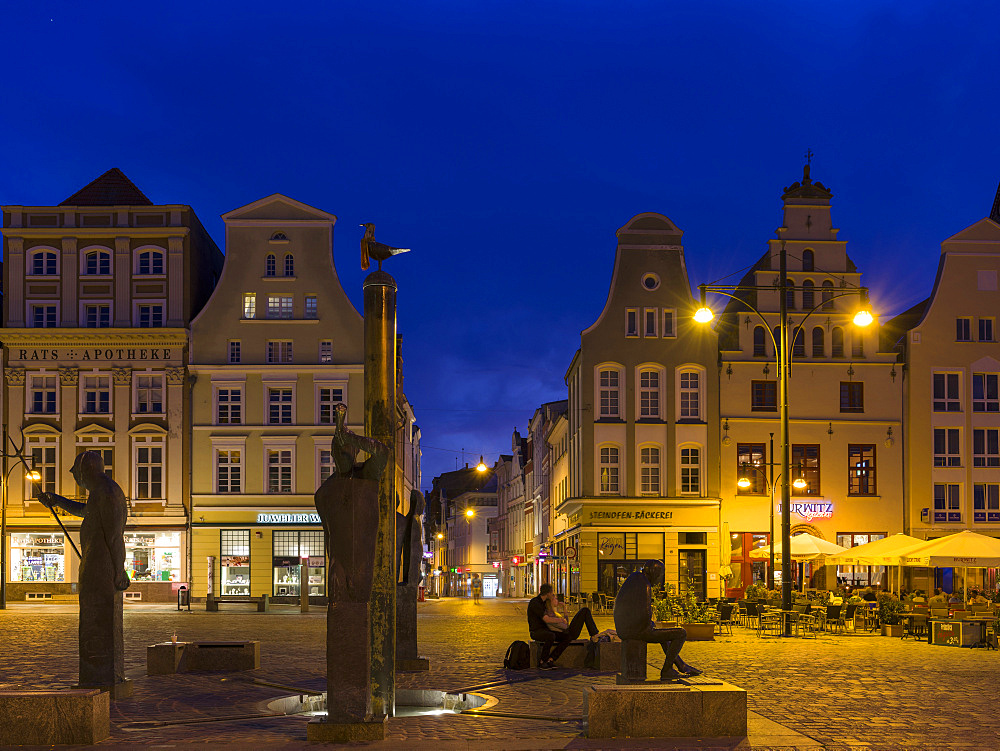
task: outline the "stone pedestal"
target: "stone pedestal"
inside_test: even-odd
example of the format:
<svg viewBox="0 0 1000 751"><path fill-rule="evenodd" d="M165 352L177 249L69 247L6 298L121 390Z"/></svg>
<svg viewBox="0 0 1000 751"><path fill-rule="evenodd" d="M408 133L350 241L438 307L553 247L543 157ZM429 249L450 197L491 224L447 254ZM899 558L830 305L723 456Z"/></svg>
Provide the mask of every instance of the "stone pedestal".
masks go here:
<svg viewBox="0 0 1000 751"><path fill-rule="evenodd" d="M258 669L260 665L260 641L237 642L185 642L156 644L147 647L147 675L170 674L184 672L237 671Z"/></svg>
<svg viewBox="0 0 1000 751"><path fill-rule="evenodd" d="M0 691L0 746L31 745L97 744L110 736L110 694L96 689L72 689L55 691Z"/></svg>
<svg viewBox="0 0 1000 751"><path fill-rule="evenodd" d="M364 602L329 603L327 621L327 679L329 724L370 724L363 721L371 715L370 661L371 647L369 638L370 628L369 604Z"/></svg>
<svg viewBox="0 0 1000 751"><path fill-rule="evenodd" d="M386 733L387 718L365 722L351 722L343 723L333 722L320 718L315 718L307 723L307 740L311 742L336 743L346 743L358 741L369 741L384 740Z"/></svg>
<svg viewBox="0 0 1000 751"><path fill-rule="evenodd" d="M615 738L622 737L643 738L697 738L745 737L747 733L747 698L745 690L723 682L718 685L703 685L591 686L583 692L583 715L587 736L593 738Z"/></svg>
<svg viewBox="0 0 1000 751"><path fill-rule="evenodd" d="M647 676L647 642L625 639L621 642L620 659L620 671L616 676L616 683L623 685L645 683Z"/></svg>
<svg viewBox="0 0 1000 751"><path fill-rule="evenodd" d="M603 671L612 671L620 668L622 642L599 642L597 646L598 656L597 663L592 669ZM587 654L587 640L577 640L570 643L560 657L557 663L559 667L567 668L586 669L585 662ZM538 657L540 653L540 643L533 641L529 643L530 649L530 665L533 669L538 666Z"/></svg>
<svg viewBox="0 0 1000 751"><path fill-rule="evenodd" d="M416 585L398 585L396 591L396 649L395 670L400 671L422 671L429 670L429 660L418 655L417 637L416 608L418 589Z"/></svg>

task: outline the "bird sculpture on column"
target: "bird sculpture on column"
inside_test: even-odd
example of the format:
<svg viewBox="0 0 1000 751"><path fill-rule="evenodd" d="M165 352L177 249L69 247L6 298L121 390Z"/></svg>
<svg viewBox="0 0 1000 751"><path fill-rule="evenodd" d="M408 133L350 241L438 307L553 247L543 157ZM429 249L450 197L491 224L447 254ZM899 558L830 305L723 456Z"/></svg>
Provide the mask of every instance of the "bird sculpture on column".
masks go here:
<svg viewBox="0 0 1000 751"><path fill-rule="evenodd" d="M410 249L393 247L374 240L374 223L365 223L360 226L365 228L365 234L361 241L361 266L362 270L367 270L370 265L370 259L375 259L378 263L378 269L381 270L381 263L394 255L410 251Z"/></svg>

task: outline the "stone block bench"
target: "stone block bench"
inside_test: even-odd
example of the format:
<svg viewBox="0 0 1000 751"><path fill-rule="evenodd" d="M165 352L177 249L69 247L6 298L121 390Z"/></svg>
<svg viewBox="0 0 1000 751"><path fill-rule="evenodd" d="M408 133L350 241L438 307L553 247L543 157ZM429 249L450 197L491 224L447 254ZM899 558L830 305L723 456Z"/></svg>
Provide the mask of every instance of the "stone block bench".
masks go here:
<svg viewBox="0 0 1000 751"><path fill-rule="evenodd" d="M96 689L71 689L55 691L0 691L0 746L7 747L18 745L42 746L76 744L96 744L110 737L110 694Z"/></svg>
<svg viewBox="0 0 1000 751"><path fill-rule="evenodd" d="M644 737L673 738L744 738L747 734L747 691L720 681L715 685L654 684L621 686L617 685L591 686L583 691L583 718L588 738Z"/></svg>
<svg viewBox="0 0 1000 751"><path fill-rule="evenodd" d="M147 675L159 675L186 672L233 671L252 670L260 667L260 641L236 642L170 642L147 646Z"/></svg>
<svg viewBox="0 0 1000 751"><path fill-rule="evenodd" d="M587 650L587 639L578 639L569 643L566 649L558 659L557 664L561 667L584 669ZM608 671L617 670L620 664L621 642L598 642L598 660L594 669L601 671ZM541 648L541 643L536 641L530 641L530 666L534 668L538 667L538 658Z"/></svg>
<svg viewBox="0 0 1000 751"><path fill-rule="evenodd" d="M269 612L269 598L266 593L258 597L248 596L216 596L210 593L206 599L206 612L218 612L220 604L240 603L251 604L256 604L258 612Z"/></svg>

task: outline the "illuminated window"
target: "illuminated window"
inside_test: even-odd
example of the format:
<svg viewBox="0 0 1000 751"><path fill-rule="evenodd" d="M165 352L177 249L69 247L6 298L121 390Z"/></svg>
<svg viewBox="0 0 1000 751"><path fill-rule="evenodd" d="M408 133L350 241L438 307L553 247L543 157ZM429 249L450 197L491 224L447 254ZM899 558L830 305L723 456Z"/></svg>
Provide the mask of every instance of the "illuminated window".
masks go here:
<svg viewBox="0 0 1000 751"><path fill-rule="evenodd" d="M806 481L806 487L802 489L797 489L793 486L791 492L795 495L820 495L820 449L819 444L813 445L792 445L791 459L793 467L793 481L799 475Z"/></svg>
<svg viewBox="0 0 1000 751"><path fill-rule="evenodd" d="M267 317L270 319L291 319L293 316L293 296L289 295L273 295L268 297L268 304Z"/></svg>
<svg viewBox="0 0 1000 751"><path fill-rule="evenodd" d="M737 494L746 495L758 495L766 493L766 479L763 471L765 462L765 445L761 443L738 443L737 448L737 479L745 477L751 484L745 488L737 486Z"/></svg>
<svg viewBox="0 0 1000 751"><path fill-rule="evenodd" d="M227 388L217 388L217 402L216 423L222 425L242 423L242 388L225 387Z"/></svg>
<svg viewBox="0 0 1000 751"><path fill-rule="evenodd" d="M612 494L616 495L620 493L619 474L619 469L620 455L618 447L612 446L605 446L600 448L600 492L603 494Z"/></svg>
<svg viewBox="0 0 1000 751"><path fill-rule="evenodd" d="M243 319L255 319L255 301L256 295L253 293L245 293L243 297Z"/></svg>
<svg viewBox="0 0 1000 751"><path fill-rule="evenodd" d="M848 445L849 495L877 495L876 485L875 448L874 444L855 445Z"/></svg>

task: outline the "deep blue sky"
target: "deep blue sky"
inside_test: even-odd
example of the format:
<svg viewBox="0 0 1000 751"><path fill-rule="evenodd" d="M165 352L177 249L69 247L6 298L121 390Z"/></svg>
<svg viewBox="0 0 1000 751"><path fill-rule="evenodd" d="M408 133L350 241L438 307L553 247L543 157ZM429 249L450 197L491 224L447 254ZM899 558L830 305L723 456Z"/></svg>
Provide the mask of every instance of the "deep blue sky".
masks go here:
<svg viewBox="0 0 1000 751"><path fill-rule="evenodd" d="M883 315L899 312L929 294L942 240L988 214L1000 176L1000 10L990 2L858 2L535 2L487 1L260 3L91 3L27 0L4 6L1 204L55 204L110 167L119 166L155 203L189 203L221 246L221 214L276 191L338 215L334 254L343 285L360 307L359 222L374 221L378 240L415 249L390 264L400 286L399 324L404 337L405 387L424 433L424 485L459 462L509 451L511 429L522 429L539 403L566 397L562 378L584 329L596 319L607 297L617 229L640 211L663 212L682 228L691 283L715 280L752 263L780 223L780 193L800 176L806 147L815 151L812 176L834 192L834 218Z"/></svg>

